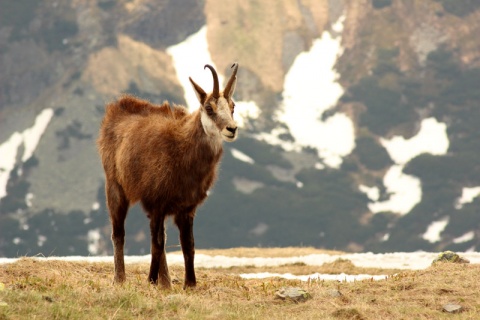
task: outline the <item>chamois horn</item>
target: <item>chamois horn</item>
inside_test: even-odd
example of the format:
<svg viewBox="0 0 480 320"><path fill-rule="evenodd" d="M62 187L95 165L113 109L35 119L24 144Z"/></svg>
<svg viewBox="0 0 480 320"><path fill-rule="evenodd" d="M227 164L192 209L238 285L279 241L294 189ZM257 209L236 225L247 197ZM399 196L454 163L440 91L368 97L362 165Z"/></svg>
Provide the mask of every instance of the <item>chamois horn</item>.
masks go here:
<svg viewBox="0 0 480 320"><path fill-rule="evenodd" d="M209 68L212 74L214 83L213 90L212 94L214 98L218 99L220 95L219 94L219 82L217 74L215 70L211 65L207 64L204 66L204 70L205 68Z"/></svg>
<svg viewBox="0 0 480 320"><path fill-rule="evenodd" d="M234 82L236 78L236 74L238 69L238 63L235 62L231 67L231 68L235 68L234 69L230 78L224 90L224 96L226 97L228 96Z"/></svg>

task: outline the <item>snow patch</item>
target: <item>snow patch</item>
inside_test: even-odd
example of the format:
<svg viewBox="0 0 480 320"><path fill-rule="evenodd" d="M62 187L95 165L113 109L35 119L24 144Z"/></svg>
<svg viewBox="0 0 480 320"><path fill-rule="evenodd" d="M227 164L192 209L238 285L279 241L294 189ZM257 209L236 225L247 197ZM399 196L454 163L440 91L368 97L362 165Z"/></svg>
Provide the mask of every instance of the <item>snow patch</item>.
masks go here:
<svg viewBox="0 0 480 320"><path fill-rule="evenodd" d="M281 274L277 273L264 272L262 273L252 273L240 274L240 277L246 279L261 279L274 277L278 277L291 280L298 280L306 282L309 281L317 281L324 280L328 281L349 282L359 281L366 280L384 280L388 277L385 275L371 275L365 274L353 275L349 275L344 273L338 274L324 274L316 273L308 275L294 275L290 273Z"/></svg>
<svg viewBox="0 0 480 320"><path fill-rule="evenodd" d="M475 237L475 233L474 231L470 231L461 236L454 239L453 238L453 243L457 244L467 242L473 240Z"/></svg>
<svg viewBox="0 0 480 320"><path fill-rule="evenodd" d="M100 203L98 202L94 202L92 205L92 210L95 211L99 209L100 207Z"/></svg>
<svg viewBox="0 0 480 320"><path fill-rule="evenodd" d="M25 197L25 202L28 208L32 207L32 200L34 199L34 195L31 193L27 193Z"/></svg>
<svg viewBox="0 0 480 320"><path fill-rule="evenodd" d="M383 182L387 190L390 194L390 199L382 202L377 202L369 204L369 209L374 213L389 211L404 215L409 213L414 206L420 202L422 197L421 182L418 178L403 173L404 166L412 159L423 153L428 153L434 155L446 155L449 146L449 142L446 130L447 128L446 124L439 122L434 118L427 118L422 121L420 130L414 137L407 139L400 136L396 136L388 140L381 137L380 141L387 151L392 159L395 163L387 172L384 178Z"/></svg>
<svg viewBox="0 0 480 320"><path fill-rule="evenodd" d="M231 148L231 152L233 157L243 162L249 163L250 164L254 164L255 162L253 159L244 153L234 148Z"/></svg>
<svg viewBox="0 0 480 320"><path fill-rule="evenodd" d="M463 188L462 191L462 196L456 201L455 206L456 209L462 209L464 205L465 204L473 202L474 199L480 195L480 185L479 187L467 188Z"/></svg>
<svg viewBox="0 0 480 320"><path fill-rule="evenodd" d="M264 183L257 181L252 180L242 177L235 177L231 180L236 190L245 194L250 194L252 193L256 190L260 188L264 187Z"/></svg>
<svg viewBox="0 0 480 320"><path fill-rule="evenodd" d="M318 155L328 167L339 168L342 162L342 158L351 153L354 147L354 128L353 123L349 117L342 113L337 113L323 120L322 116L325 111L335 106L345 91L337 81L338 75L334 68L337 58L342 52L341 37L333 38L329 32L325 31L319 39L315 40L310 50L299 54L285 77L282 108L276 115L277 119L286 124L295 140L296 145L302 147L312 147L318 149ZM343 16L335 25L335 30L343 30ZM280 142L271 138L266 142ZM283 147L285 143L277 143ZM289 145L286 150L292 149Z"/></svg>
<svg viewBox="0 0 480 320"><path fill-rule="evenodd" d="M0 145L0 199L7 195L6 188L8 180L17 160L17 154L19 147L23 145L24 149L21 161L24 162L31 158L34 152L54 113L52 109L44 109L36 118L33 126L24 130L23 132L14 132L7 141Z"/></svg>
<svg viewBox="0 0 480 320"><path fill-rule="evenodd" d="M405 164L420 154L427 153L434 155L445 155L449 146L449 141L447 133L447 128L446 124L439 122L434 118L427 118L422 121L420 130L417 135L409 139L406 139L400 136L396 136L389 140L381 138L380 142L386 149L393 161L397 164Z"/></svg>
<svg viewBox="0 0 480 320"><path fill-rule="evenodd" d="M237 124L240 128L244 128L248 122L249 118L254 120L260 116L261 111L257 105L254 101L236 101L235 104L235 110L234 119Z"/></svg>
<svg viewBox="0 0 480 320"><path fill-rule="evenodd" d="M372 213L387 212L394 212L403 215L409 213L414 206L420 203L422 195L421 188L421 183L419 179L413 176L407 175L403 173L403 165L394 165L389 169L384 177L383 182L390 197L388 200L384 201L369 203L368 207Z"/></svg>
<svg viewBox="0 0 480 320"><path fill-rule="evenodd" d="M434 243L439 241L441 240L441 236L440 235L444 230L448 224L449 222L449 218L448 216L436 221L432 222L428 227L426 231L422 236L423 239L429 241L430 243Z"/></svg>
<svg viewBox="0 0 480 320"><path fill-rule="evenodd" d="M261 222L259 223L258 223L256 227L254 227L251 231L250 229L250 233L254 235L255 236L260 236L266 233L269 228L270 227L266 224L262 222Z"/></svg>
<svg viewBox="0 0 480 320"><path fill-rule="evenodd" d="M299 152L302 150L301 146L291 141L286 141L280 138L283 135L289 134L289 131L285 128L279 128L274 129L269 132L262 132L258 134L254 135L254 137L271 145L279 146L286 151L294 151Z"/></svg>
<svg viewBox="0 0 480 320"><path fill-rule="evenodd" d="M205 25L196 33L190 36L181 43L169 47L166 51L172 58L174 67L176 71L178 79L184 90L184 96L188 107L191 111L196 110L199 106L199 102L189 80L189 76L207 92L211 91L213 87L212 75L209 70L205 70L203 66L208 63L216 69L215 65L211 61L211 57L208 49L207 36L207 28ZM222 75L218 73L220 84L223 80Z"/></svg>
<svg viewBox="0 0 480 320"><path fill-rule="evenodd" d="M373 201L378 201L378 200L380 196L380 192L378 187L370 187L363 185L359 185L359 189L362 193L366 194L369 199Z"/></svg>
<svg viewBox="0 0 480 320"><path fill-rule="evenodd" d="M99 243L101 239L100 229L98 227L97 229L89 230L87 235L88 243L88 250L89 254L95 255L99 253Z"/></svg>

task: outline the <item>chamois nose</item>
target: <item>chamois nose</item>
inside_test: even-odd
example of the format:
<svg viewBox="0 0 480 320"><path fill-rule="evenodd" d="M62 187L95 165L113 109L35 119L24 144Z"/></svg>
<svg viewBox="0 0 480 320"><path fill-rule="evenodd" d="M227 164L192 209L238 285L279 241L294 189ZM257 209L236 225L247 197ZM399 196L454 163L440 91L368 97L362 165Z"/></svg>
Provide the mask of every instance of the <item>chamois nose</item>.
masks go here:
<svg viewBox="0 0 480 320"><path fill-rule="evenodd" d="M237 132L237 127L226 127L227 130L233 134L235 134L236 130Z"/></svg>

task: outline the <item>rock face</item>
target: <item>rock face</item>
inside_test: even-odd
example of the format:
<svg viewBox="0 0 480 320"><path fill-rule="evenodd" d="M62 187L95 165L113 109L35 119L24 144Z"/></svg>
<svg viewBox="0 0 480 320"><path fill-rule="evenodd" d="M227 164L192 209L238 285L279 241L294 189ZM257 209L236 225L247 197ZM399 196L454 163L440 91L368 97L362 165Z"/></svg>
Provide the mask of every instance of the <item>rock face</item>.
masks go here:
<svg viewBox="0 0 480 320"><path fill-rule="evenodd" d="M238 141L226 148L218 184L196 218L197 247L206 247L307 245L353 251L467 250L480 248L477 229L471 227L480 224L479 200L462 201L462 194L479 184L477 127L480 120L478 85L480 81L480 6L473 1L455 2L440 0L371 0L229 1L228 7L218 0L193 1L155 0L78 0L73 1L23 0L2 2L0 10L0 251L0 257L34 254L111 254L108 218L104 197L104 178L95 143L105 103L123 93L132 93L156 103L166 100L184 105L186 90L177 76L174 61L167 48L185 41L200 30L206 30L209 53L220 74L224 74L234 60L240 64L235 100L239 102L235 114L250 113ZM335 77L342 86L343 96L325 111L312 117L326 124L336 123L339 114L351 120L355 146L337 168L329 166L315 147L300 145L281 113L286 107L285 79L300 58L320 41L341 44L335 64ZM386 146L396 138L414 144L426 118L446 126L449 144L445 155L422 152L408 161L398 164ZM133 207L127 220L127 254L147 254L149 250L148 223L139 207ZM402 191L388 184L393 172L404 182L415 179L420 199L405 213L393 209L374 210L375 205L390 201L400 203ZM38 140L28 139L45 109L54 113ZM440 219L448 222L437 241L423 236L432 224ZM298 112L293 118L299 119L322 102L316 99L294 105ZM314 83L322 83L327 73L312 67L302 71ZM330 132L307 136L314 141L327 138L329 143L346 132ZM248 156L248 162L238 159L231 147ZM326 96L331 92L323 88L308 90L307 96L319 91ZM326 46L318 52L318 60L325 61ZM300 78L298 90L310 84ZM246 109L253 105L259 106L255 113Z"/></svg>
<svg viewBox="0 0 480 320"><path fill-rule="evenodd" d="M297 302L303 302L311 298L311 295L306 291L300 288L296 287L287 287L281 289L275 293L276 298L284 300L289 300Z"/></svg>
<svg viewBox="0 0 480 320"><path fill-rule="evenodd" d="M450 303L443 306L443 310L444 312L453 313L459 313L463 311L464 311L464 309L461 305Z"/></svg>

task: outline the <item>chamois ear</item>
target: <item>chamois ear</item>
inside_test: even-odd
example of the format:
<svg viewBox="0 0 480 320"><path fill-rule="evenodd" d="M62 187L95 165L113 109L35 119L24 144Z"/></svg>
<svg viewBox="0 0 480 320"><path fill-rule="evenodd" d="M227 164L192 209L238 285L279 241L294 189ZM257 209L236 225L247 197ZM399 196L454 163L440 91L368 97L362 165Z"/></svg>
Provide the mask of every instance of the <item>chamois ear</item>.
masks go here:
<svg viewBox="0 0 480 320"><path fill-rule="evenodd" d="M202 105L203 105L206 99L207 95L203 89L197 84L193 81L191 77L189 77L189 79L191 83L197 97L197 98Z"/></svg>

